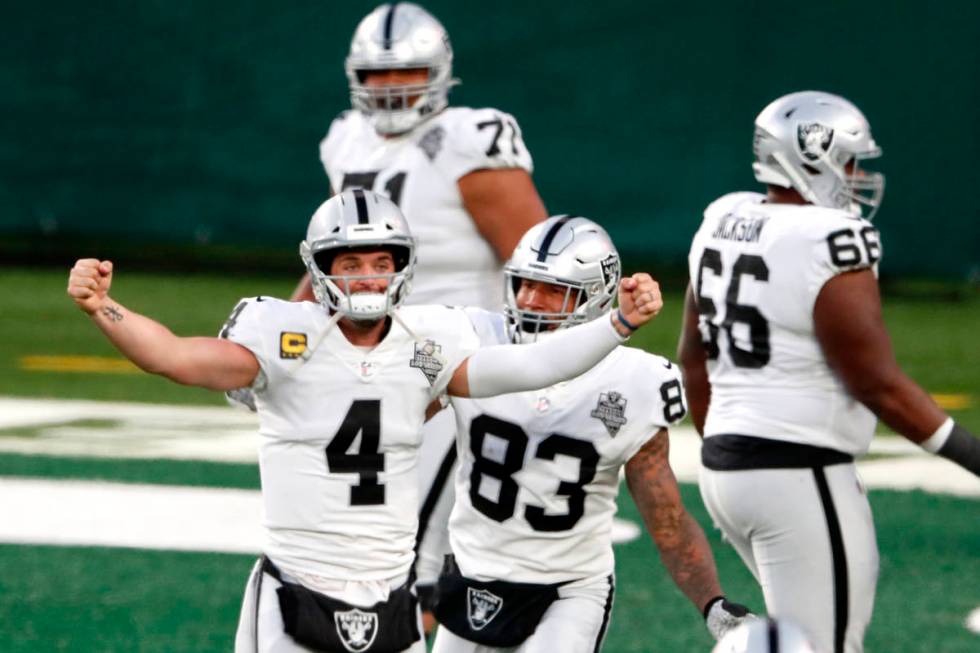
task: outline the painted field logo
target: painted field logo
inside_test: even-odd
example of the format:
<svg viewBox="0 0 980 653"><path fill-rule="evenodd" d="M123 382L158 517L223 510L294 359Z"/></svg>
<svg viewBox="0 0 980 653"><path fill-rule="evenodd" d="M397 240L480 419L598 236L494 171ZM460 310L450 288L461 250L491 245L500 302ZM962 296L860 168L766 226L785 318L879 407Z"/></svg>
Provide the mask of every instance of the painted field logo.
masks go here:
<svg viewBox="0 0 980 653"><path fill-rule="evenodd" d="M475 630L482 630L498 614L503 605L503 599L488 591L471 588L467 588L468 610L468 619L471 627Z"/></svg>
<svg viewBox="0 0 980 653"><path fill-rule="evenodd" d="M378 618L376 613L354 609L344 612L335 612L334 617L338 635L346 648L353 653L359 653L366 650L373 644L378 632Z"/></svg>

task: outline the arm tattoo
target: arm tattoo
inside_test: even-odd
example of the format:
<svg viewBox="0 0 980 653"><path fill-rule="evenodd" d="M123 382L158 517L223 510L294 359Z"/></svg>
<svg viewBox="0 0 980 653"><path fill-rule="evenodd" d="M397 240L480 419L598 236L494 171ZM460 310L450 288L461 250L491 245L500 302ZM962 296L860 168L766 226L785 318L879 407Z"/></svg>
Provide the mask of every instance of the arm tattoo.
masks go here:
<svg viewBox="0 0 980 653"><path fill-rule="evenodd" d="M118 306L108 305L103 307L101 311L109 320L113 322L117 322L122 321L124 317Z"/></svg>
<svg viewBox="0 0 980 653"><path fill-rule="evenodd" d="M676 480L669 466L667 432L663 430L645 446L627 464L627 482L633 498L660 553L661 560L676 584L700 611L707 600L722 594L711 548L701 527L685 509L681 500Z"/></svg>

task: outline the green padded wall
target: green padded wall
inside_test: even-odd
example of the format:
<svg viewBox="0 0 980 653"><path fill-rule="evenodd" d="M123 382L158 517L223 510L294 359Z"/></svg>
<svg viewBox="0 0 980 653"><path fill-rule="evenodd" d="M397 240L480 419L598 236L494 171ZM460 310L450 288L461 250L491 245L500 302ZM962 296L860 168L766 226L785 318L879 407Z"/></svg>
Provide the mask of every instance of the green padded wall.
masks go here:
<svg viewBox="0 0 980 653"><path fill-rule="evenodd" d="M980 275L980 217L978 211L980 3L872 2L584 2L455 2L440 0L426 4L450 29L456 52L456 73L465 83L453 92L454 103L502 108L518 117L537 165L535 179L550 211L586 214L606 225L625 254L673 265L682 260L705 203L724 192L756 188L750 169L752 119L769 100L789 91L813 88L841 93L863 107L886 154L879 165L889 178L884 206L876 219L884 237L886 274L963 278ZM90 237L137 246L147 243L296 247L311 212L328 192L316 148L333 115L349 106L342 63L353 27L373 3L144 0L136 2L7 3L0 58L0 238L68 243Z"/></svg>

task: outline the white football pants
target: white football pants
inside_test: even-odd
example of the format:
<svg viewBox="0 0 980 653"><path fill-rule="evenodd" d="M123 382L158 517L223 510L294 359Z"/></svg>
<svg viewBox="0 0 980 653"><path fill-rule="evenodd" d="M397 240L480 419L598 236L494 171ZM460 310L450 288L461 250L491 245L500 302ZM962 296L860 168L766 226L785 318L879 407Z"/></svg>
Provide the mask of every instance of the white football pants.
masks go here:
<svg viewBox="0 0 980 653"><path fill-rule="evenodd" d="M701 468L700 490L708 511L761 585L769 616L789 618L807 631L821 650L830 653L862 653L864 633L871 619L879 565L879 559L870 505L853 463L816 468L717 471Z"/></svg>
<svg viewBox="0 0 980 653"><path fill-rule="evenodd" d="M235 653L313 653L311 649L301 646L285 632L276 589L282 584L270 575L261 571L261 557L250 574L243 601L235 644ZM372 605L387 598L387 592L377 583L366 583L338 581L338 590L329 592L330 597L357 605ZM424 636L401 653L427 653ZM390 589L398 588L406 581L403 577L390 582ZM417 615L420 634L422 631L421 612Z"/></svg>
<svg viewBox="0 0 980 653"><path fill-rule="evenodd" d="M533 634L517 647L500 648L480 645L461 638L439 625L432 653L595 653L601 650L609 622L613 603L614 589L614 577L610 575L573 582L558 589L559 598L549 606Z"/></svg>

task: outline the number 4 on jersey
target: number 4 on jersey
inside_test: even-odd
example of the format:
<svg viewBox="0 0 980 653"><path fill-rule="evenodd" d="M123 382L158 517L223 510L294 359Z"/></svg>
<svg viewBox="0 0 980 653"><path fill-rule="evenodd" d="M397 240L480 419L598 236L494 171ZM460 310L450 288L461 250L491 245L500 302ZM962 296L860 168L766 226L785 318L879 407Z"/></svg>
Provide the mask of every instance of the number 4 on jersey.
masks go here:
<svg viewBox="0 0 980 653"><path fill-rule="evenodd" d="M380 400L354 400L336 435L326 448L327 467L329 472L341 474L359 474L358 484L352 486L350 492L350 506L379 505L385 503L385 487L378 480L378 474L385 469L384 454L380 453ZM349 452L359 432L361 437L357 453Z"/></svg>

